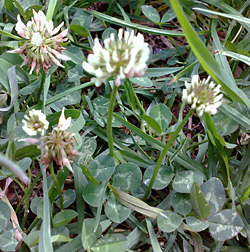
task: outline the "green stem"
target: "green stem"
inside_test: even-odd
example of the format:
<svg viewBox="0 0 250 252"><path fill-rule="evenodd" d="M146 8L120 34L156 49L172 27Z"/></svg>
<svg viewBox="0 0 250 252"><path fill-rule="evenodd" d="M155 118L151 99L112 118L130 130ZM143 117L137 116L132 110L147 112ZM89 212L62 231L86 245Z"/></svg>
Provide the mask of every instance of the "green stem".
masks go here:
<svg viewBox="0 0 250 252"><path fill-rule="evenodd" d="M31 194L33 190L33 189L37 183L38 179L40 178L42 174L41 169L38 174L36 176L32 183L33 184L29 184L28 188L24 195L18 204L16 209L16 213L18 211L22 203L26 198L30 199Z"/></svg>
<svg viewBox="0 0 250 252"><path fill-rule="evenodd" d="M113 112L115 105L117 90L118 92L118 87L114 85L112 91L109 104L107 116L107 134L109 150L110 156L113 157L114 155L113 134L112 136L112 122Z"/></svg>
<svg viewBox="0 0 250 252"><path fill-rule="evenodd" d="M57 188L58 194L59 194L60 206L61 211L63 208L63 197L60 185L59 184L58 180L54 172L53 165L53 161L50 166L50 172L53 179Z"/></svg>
<svg viewBox="0 0 250 252"><path fill-rule="evenodd" d="M157 175L163 160L168 150L171 146L173 142L176 138L181 130L183 129L191 115L193 114L194 110L195 109L190 109L190 110L186 116L178 127L170 138L166 144L159 157L156 163L156 165L152 176L148 187L143 200L144 200L145 202L149 195L156 178Z"/></svg>
<svg viewBox="0 0 250 252"><path fill-rule="evenodd" d="M178 47L174 41L171 37L167 35L168 38L171 42L178 52L183 61L186 62L186 60L182 54Z"/></svg>
<svg viewBox="0 0 250 252"><path fill-rule="evenodd" d="M46 75L45 72L42 71L41 75L42 74L40 86L38 90L37 97L37 102L41 101L40 100L41 94L44 86L45 80Z"/></svg>
<svg viewBox="0 0 250 252"><path fill-rule="evenodd" d="M141 103L140 102L140 101L136 93L135 92L133 86L132 89L131 89L133 93L137 104L139 108L142 112L143 115L146 115L146 113ZM132 87L132 84L131 85Z"/></svg>

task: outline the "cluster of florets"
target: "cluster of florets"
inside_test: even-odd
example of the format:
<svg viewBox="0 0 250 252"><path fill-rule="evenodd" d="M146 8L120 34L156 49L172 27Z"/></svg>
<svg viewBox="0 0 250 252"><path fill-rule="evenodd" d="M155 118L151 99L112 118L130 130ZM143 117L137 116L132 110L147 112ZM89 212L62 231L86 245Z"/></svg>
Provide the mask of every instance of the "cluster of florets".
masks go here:
<svg viewBox="0 0 250 252"><path fill-rule="evenodd" d="M70 162L75 161L74 156L80 153L74 149L73 141L74 142L72 137L74 134L66 130L70 127L71 120L71 116L65 119L64 112L64 107L63 109L57 126L53 128L51 132L46 135L43 133L48 129L49 123L46 119L46 116L39 110L31 110L28 117L26 114L24 122L23 130L29 135L32 136L40 134L40 136L33 138L29 138L22 140L32 144L42 142L38 147L43 150L43 154L41 158L41 163L46 168L54 161L63 168L65 165L72 173L73 171Z"/></svg>
<svg viewBox="0 0 250 252"><path fill-rule="evenodd" d="M23 129L28 135L33 136L38 135L36 134L40 133L40 135L44 135L45 131L48 129L49 123L46 119L46 115L39 110L32 109L34 110L29 111L29 115L25 115L23 120L22 121L24 125L23 124Z"/></svg>
<svg viewBox="0 0 250 252"><path fill-rule="evenodd" d="M198 75L193 75L191 83L185 82L185 87L187 88L183 90L182 99L185 103L190 104L192 109L196 109L197 114L200 118L202 116L204 112L213 115L217 113L217 108L221 105L221 101L223 96L223 94L219 94L220 92L220 85L215 85L217 84L212 81L210 83L210 76L206 79L200 80Z"/></svg>
<svg viewBox="0 0 250 252"><path fill-rule="evenodd" d="M95 83L96 86L100 86L101 84L106 82L109 77L114 76L115 80L115 85L120 87L122 79L134 77L136 76L139 77L144 75L147 68L147 62L149 58L150 54L150 50L148 44L144 42L144 38L142 34L138 33L137 35L138 36L134 35L134 31L129 32L125 31L123 37L123 29L119 29L117 40L114 33L111 33L110 37L104 40L104 46L102 46L96 37L94 41L93 54L88 55L87 62L83 61L83 66L84 70L96 76L90 80Z"/></svg>
<svg viewBox="0 0 250 252"><path fill-rule="evenodd" d="M45 14L41 11L37 12L33 10L33 16L30 21L28 21L26 26L21 20L20 15L17 16L18 21L15 28L17 32L25 41L23 45L15 50L9 51L11 53L18 53L22 54L26 56L22 65L29 63L28 69L30 69L30 75L36 67L36 74L39 74L41 64L43 69L47 74L48 69L52 67L52 60L57 66L65 67L58 60L69 60L70 58L62 54L62 53L65 48L62 47L61 42L65 42L68 38L64 38L69 30L67 29L56 35L64 24L64 21L57 27L55 29L52 20L47 21Z"/></svg>

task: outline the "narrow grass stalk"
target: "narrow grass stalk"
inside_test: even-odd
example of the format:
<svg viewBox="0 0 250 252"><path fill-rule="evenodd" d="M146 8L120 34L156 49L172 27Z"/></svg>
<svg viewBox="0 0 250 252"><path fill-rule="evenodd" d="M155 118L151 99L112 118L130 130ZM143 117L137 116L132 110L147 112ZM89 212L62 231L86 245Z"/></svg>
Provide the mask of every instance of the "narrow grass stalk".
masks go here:
<svg viewBox="0 0 250 252"><path fill-rule="evenodd" d="M50 165L50 172L53 179L56 185L59 196L60 205L60 209L63 210L63 198L62 191L57 178L54 172L53 165L53 161Z"/></svg>
<svg viewBox="0 0 250 252"><path fill-rule="evenodd" d="M43 199L43 220L40 232L39 238L38 251L49 252L53 252L53 250L51 238L51 228L50 209L50 203L48 194L47 181L46 170L45 170L43 165L40 165L40 169L42 170L43 178L43 194L44 192Z"/></svg>
<svg viewBox="0 0 250 252"><path fill-rule="evenodd" d="M107 116L107 134L109 150L110 156L113 157L114 155L113 134L112 136L112 123L113 111L115 106L116 96L118 89L118 87L114 85L113 86L113 87L109 103L108 111Z"/></svg>
<svg viewBox="0 0 250 252"><path fill-rule="evenodd" d="M41 82L38 90L36 101L37 99L37 102L39 102L41 98L41 96L43 89L45 81L46 74L44 74L46 73L42 71L41 76L42 74L41 78Z"/></svg>
<svg viewBox="0 0 250 252"><path fill-rule="evenodd" d="M132 89L131 89L133 93L137 104L143 115L146 115L146 113L137 95L135 92L133 86ZM132 85L130 82L131 86L132 86Z"/></svg>
<svg viewBox="0 0 250 252"><path fill-rule="evenodd" d="M145 202L148 197L152 188L161 165L164 158L165 157L168 150L171 146L173 142L176 138L181 130L183 129L191 115L193 114L194 110L195 109L190 109L190 110L186 116L178 127L168 141L165 146L160 155L158 159L152 176L148 187L143 199Z"/></svg>
<svg viewBox="0 0 250 252"><path fill-rule="evenodd" d="M26 198L30 199L31 194L34 188L37 183L38 179L41 177L42 173L40 170L39 172L36 176L33 182L31 183L33 184L29 184L28 188L24 195L20 200L16 208L16 211L17 213L22 203ZM28 210L28 207L27 208Z"/></svg>

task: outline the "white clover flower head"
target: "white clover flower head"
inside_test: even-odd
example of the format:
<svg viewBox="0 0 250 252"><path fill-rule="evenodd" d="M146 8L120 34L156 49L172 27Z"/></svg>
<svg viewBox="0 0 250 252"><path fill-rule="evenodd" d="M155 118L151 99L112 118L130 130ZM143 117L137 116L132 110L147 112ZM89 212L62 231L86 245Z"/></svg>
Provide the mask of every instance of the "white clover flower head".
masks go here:
<svg viewBox="0 0 250 252"><path fill-rule="evenodd" d="M204 112L213 115L217 113L217 108L221 105L221 101L223 96L223 94L219 94L220 92L220 88L221 86L213 82L214 81L209 82L211 77L210 75L207 79L200 80L198 75L193 75L191 82L192 83L185 82L185 87L187 88L183 90L182 97L183 102L190 104L192 109L196 109L197 114L200 118L202 116Z"/></svg>
<svg viewBox="0 0 250 252"><path fill-rule="evenodd" d="M59 66L64 67L58 60L70 60L70 58L61 53L66 49L62 47L61 42L65 42L68 38L63 38L66 36L68 29L67 29L56 35L64 24L63 22L57 27L55 29L52 20L47 21L44 13L40 9L37 13L34 9L33 11L33 16L30 21L28 21L26 26L21 20L20 15L17 16L18 21L15 28L17 32L25 41L23 45L15 50L9 51L9 53L19 53L25 55L26 57L22 65L29 63L28 69L30 69L30 75L36 67L36 74L39 74L41 64L43 69L47 74L48 69L52 67L52 62Z"/></svg>
<svg viewBox="0 0 250 252"><path fill-rule="evenodd" d="M116 86L120 86L123 79L127 78L136 77L140 77L144 75L147 69L147 60L149 59L150 53L149 45L144 42L144 38L142 34L138 33L136 37L133 30L130 34L127 30L123 33L123 29L119 29L117 41L115 38L115 34L111 33L110 37L104 40L104 46L102 46L97 38L94 39L93 54L88 55L87 61L84 61L82 65L84 70L95 76L95 77L90 80L94 82L97 87L106 82L109 77L114 76L115 79L114 82Z"/></svg>
<svg viewBox="0 0 250 252"><path fill-rule="evenodd" d="M23 125L24 124L22 128L28 135L33 136L37 135L39 133L42 135L44 135L45 131L48 129L49 123L46 119L46 115L39 110L32 109L34 110L29 111L29 116L27 115L25 115L23 120L22 121Z"/></svg>

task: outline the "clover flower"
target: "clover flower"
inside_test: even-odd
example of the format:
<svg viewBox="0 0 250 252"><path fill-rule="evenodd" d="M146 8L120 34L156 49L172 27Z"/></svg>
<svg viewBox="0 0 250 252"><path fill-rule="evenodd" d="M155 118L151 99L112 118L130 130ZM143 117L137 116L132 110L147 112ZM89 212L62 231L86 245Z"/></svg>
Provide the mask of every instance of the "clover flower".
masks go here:
<svg viewBox="0 0 250 252"><path fill-rule="evenodd" d="M216 85L213 81L209 82L211 77L210 75L207 79L199 80L199 75L193 75L191 83L185 82L185 87L187 88L183 90L182 99L185 103L190 104L192 109L196 109L197 114L200 118L202 116L204 112L213 115L217 113L217 109L221 104L221 100L223 96L223 94L219 94L220 92L220 85Z"/></svg>
<svg viewBox="0 0 250 252"><path fill-rule="evenodd" d="M97 38L94 39L93 54L88 55L87 62L85 60L82 65L84 70L96 76L90 80L94 82L97 87L106 82L108 78L114 75L115 79L115 86L121 86L121 80L126 78L130 78L135 76L140 77L144 75L147 68L147 60L149 59L150 51L148 44L144 42L144 38L142 34L138 33L136 37L133 30L131 33L125 31L123 37L123 29L119 29L117 41L115 38L115 34L111 33L110 37L104 40L104 46L102 46Z"/></svg>
<svg viewBox="0 0 250 252"><path fill-rule="evenodd" d="M21 121L24 123L23 129L31 136L37 135L37 132L43 132L41 137L23 139L18 141L23 141L27 142L31 144L35 144L41 142L38 148L43 149L43 154L41 158L41 164L44 164L45 169L54 161L63 168L65 165L73 174L73 171L70 162L75 161L74 156L78 155L79 157L79 152L74 149L73 141L74 142L72 137L74 134L70 132L66 131L69 127L71 122L71 117L65 118L64 111L64 107L63 109L57 126L53 128L51 132L44 136L44 131L48 129L49 124L47 120L45 115L39 110L31 110L29 113L31 117L25 116L25 120Z"/></svg>
<svg viewBox="0 0 250 252"><path fill-rule="evenodd" d="M72 136L75 134L67 131L66 131L70 125L71 121L71 116L65 119L64 112L64 107L63 109L57 127L53 128L51 132L49 132L47 136L43 137L43 141L40 147L45 151L41 159L41 163L47 168L53 160L59 165L60 165L62 169L65 165L73 174L73 171L70 162L75 161L74 156L80 153L74 149L73 140Z"/></svg>
<svg viewBox="0 0 250 252"><path fill-rule="evenodd" d="M23 120L22 121L23 125L24 124L22 128L28 135L33 136L37 135L39 132L42 136L46 132L44 131L48 129L49 123L46 119L46 115L41 112L41 110L37 110L33 109L34 110L29 111L29 116L27 115L25 115Z"/></svg>
<svg viewBox="0 0 250 252"><path fill-rule="evenodd" d="M62 54L63 50L65 50L60 43L67 40L67 38L64 38L69 30L67 29L56 35L59 31L62 26L63 26L64 22L55 28L52 20L47 21L44 13L40 9L38 13L33 9L33 16L30 21L28 21L26 26L21 20L20 15L17 16L18 21L16 25L15 29L20 36L25 39L24 45L14 50L8 52L11 53L18 53L22 54L26 56L21 66L25 65L29 63L28 69L30 69L30 75L36 67L36 74L39 74L41 64L43 69L47 74L48 69L52 67L52 60L57 66L65 67L58 60L70 60L70 58Z"/></svg>

